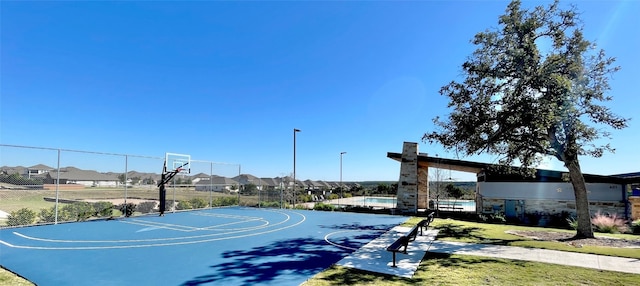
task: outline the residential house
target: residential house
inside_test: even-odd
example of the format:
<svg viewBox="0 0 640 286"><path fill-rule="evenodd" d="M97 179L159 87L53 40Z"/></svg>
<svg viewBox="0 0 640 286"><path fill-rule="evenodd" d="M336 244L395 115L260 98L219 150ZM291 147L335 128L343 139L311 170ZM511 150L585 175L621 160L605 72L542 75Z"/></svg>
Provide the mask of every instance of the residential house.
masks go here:
<svg viewBox="0 0 640 286"><path fill-rule="evenodd" d="M239 187L240 183L232 179L220 176L214 175L207 179L201 178L195 185L195 191L204 191L225 192L237 192Z"/></svg>
<svg viewBox="0 0 640 286"><path fill-rule="evenodd" d="M83 170L73 167L67 167L65 168L61 168L60 171L56 170L51 171L46 174L45 183L48 184L73 184L82 185L86 187L117 187L120 183L120 179L114 174L110 175L91 170Z"/></svg>
<svg viewBox="0 0 640 286"><path fill-rule="evenodd" d="M258 190L262 190L262 186L261 179L255 176L248 174L242 174L231 178L243 186L248 184L252 184L256 186Z"/></svg>
<svg viewBox="0 0 640 286"><path fill-rule="evenodd" d="M276 190L281 188L280 185L275 178L260 178L261 183L263 190L269 191L270 190Z"/></svg>

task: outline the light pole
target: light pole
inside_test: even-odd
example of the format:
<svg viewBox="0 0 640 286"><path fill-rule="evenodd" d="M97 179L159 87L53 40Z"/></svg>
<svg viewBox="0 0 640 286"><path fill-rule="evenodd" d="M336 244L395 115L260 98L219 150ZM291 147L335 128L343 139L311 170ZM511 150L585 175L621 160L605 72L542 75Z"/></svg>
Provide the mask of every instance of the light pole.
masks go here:
<svg viewBox="0 0 640 286"><path fill-rule="evenodd" d="M294 195L293 202L293 207L295 210L296 204L296 155L296 133L301 131L301 130L294 128L293 131L293 197Z"/></svg>
<svg viewBox="0 0 640 286"><path fill-rule="evenodd" d="M341 152L340 155L340 186L341 196L340 194L341 200L343 197L343 191L342 174L342 163L343 155L347 153L348 152Z"/></svg>
<svg viewBox="0 0 640 286"><path fill-rule="evenodd" d="M284 196L283 195L285 183L284 185L284 180L283 178L280 182L281 191L280 194L281 194L280 199L280 209L281 209L285 208L283 206L283 200Z"/></svg>

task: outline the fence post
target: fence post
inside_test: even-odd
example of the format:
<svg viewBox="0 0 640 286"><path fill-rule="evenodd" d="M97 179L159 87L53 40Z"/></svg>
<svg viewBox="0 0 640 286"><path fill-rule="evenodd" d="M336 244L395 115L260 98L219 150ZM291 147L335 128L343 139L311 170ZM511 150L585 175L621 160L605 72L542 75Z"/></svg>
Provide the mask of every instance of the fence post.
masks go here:
<svg viewBox="0 0 640 286"><path fill-rule="evenodd" d="M209 190L210 194L210 200L209 207L212 208L213 208L212 201L213 203L212 193L213 195L213 162L210 162L210 180L209 178L210 186Z"/></svg>
<svg viewBox="0 0 640 286"><path fill-rule="evenodd" d="M60 164L61 150L57 148L57 170L55 188L56 192L55 207L55 215L54 224L58 224L59 198L59 191L60 171Z"/></svg>
<svg viewBox="0 0 640 286"><path fill-rule="evenodd" d="M125 212L126 212L128 192L127 186L128 178L128 155L125 155L125 167L124 186L124 198Z"/></svg>

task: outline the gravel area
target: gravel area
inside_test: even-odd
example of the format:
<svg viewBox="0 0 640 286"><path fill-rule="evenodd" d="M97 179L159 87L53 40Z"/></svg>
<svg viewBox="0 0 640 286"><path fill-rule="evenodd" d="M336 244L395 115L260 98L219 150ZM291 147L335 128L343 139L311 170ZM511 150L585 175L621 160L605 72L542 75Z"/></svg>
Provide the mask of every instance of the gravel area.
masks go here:
<svg viewBox="0 0 640 286"><path fill-rule="evenodd" d="M555 241L567 243L569 245L577 247L581 247L585 245L596 246L616 247L625 248L623 247L632 248L640 248L640 239L636 240L621 239L601 236L595 238L579 239L574 239L575 233L554 232L548 231L521 231L511 230L506 232L507 233L543 241Z"/></svg>

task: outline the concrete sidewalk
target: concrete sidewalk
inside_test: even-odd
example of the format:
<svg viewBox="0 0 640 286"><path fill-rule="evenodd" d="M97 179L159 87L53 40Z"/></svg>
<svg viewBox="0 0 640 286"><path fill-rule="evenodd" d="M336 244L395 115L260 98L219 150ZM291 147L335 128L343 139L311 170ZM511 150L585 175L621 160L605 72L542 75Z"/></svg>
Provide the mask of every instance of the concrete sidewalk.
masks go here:
<svg viewBox="0 0 640 286"><path fill-rule="evenodd" d="M391 267L392 253L385 248L411 228L398 226L377 238L337 263L339 265L374 272L411 278L419 265L422 259L427 252L456 254L481 256L548 263L636 274L640 274L640 259L624 258L560 251L484 244L476 244L441 241L436 241L437 230L430 229L422 236L418 236L416 241L410 242L406 254L397 253L397 267Z"/></svg>
<svg viewBox="0 0 640 286"><path fill-rule="evenodd" d="M396 267L392 267L392 253L387 251L386 248L401 236L408 232L411 228L405 227L397 226L359 249L350 255L340 260L337 264L342 266L380 273L404 277L411 278L419 265L432 242L434 241L438 231L432 229L427 231L421 236L417 236L415 241L410 242L407 249L407 254L399 253L396 254Z"/></svg>
<svg viewBox="0 0 640 286"><path fill-rule="evenodd" d="M540 262L580 267L591 268L601 270L640 274L640 260L632 258L625 258L570 252L542 249L492 245L484 244L476 244L440 241L433 241L428 251L431 252L456 254L481 256L519 260Z"/></svg>

